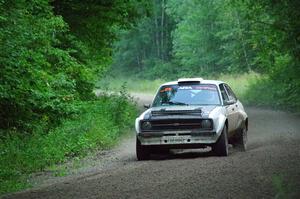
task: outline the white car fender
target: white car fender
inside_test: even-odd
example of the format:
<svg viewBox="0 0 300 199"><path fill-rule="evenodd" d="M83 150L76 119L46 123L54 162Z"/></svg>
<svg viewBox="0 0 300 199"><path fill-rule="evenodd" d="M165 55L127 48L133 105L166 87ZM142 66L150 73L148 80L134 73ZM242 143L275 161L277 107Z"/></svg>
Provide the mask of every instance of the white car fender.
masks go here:
<svg viewBox="0 0 300 199"><path fill-rule="evenodd" d="M140 123L140 118L136 118L135 123L136 134L139 134L140 132L139 121Z"/></svg>
<svg viewBox="0 0 300 199"><path fill-rule="evenodd" d="M140 129L140 121L148 117L149 117L150 111L150 109L149 109L145 111L137 118L136 117L135 124L136 134L139 134L141 130Z"/></svg>
<svg viewBox="0 0 300 199"><path fill-rule="evenodd" d="M239 108L239 114L237 120L238 121L237 128L243 128L247 119L247 115L241 102L239 101L237 101L237 104Z"/></svg>
<svg viewBox="0 0 300 199"><path fill-rule="evenodd" d="M215 129L218 136L221 134L227 118L226 116L226 112L225 108L220 106L221 107L217 107L212 111L210 112L209 117L210 118L212 118L214 123L214 129Z"/></svg>

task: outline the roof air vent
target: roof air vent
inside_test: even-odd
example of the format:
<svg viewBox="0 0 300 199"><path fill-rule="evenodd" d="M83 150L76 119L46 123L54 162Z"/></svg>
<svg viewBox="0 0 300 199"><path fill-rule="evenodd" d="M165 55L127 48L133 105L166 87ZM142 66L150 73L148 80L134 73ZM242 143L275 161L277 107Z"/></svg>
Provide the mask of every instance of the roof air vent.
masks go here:
<svg viewBox="0 0 300 199"><path fill-rule="evenodd" d="M190 83L199 84L201 83L202 80L203 82L203 78L181 78L179 79L178 80L178 84L192 84Z"/></svg>

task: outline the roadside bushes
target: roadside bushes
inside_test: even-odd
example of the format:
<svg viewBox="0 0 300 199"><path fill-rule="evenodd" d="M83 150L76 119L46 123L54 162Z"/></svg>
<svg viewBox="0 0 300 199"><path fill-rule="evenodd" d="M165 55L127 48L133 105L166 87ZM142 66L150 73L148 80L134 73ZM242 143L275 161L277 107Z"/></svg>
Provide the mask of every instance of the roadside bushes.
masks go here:
<svg viewBox="0 0 300 199"><path fill-rule="evenodd" d="M0 157L0 193L17 190L25 186L27 174L44 169L51 164L64 161L68 157L82 155L91 149L108 147L116 141L120 133L132 123L135 112L135 107L126 95L116 96L104 96L97 100L93 92L95 80L104 75L111 58L110 48L115 34L113 30L119 26L124 27L132 22L137 15L134 2L118 2L112 3L104 1L90 2L47 0L20 0L16 1L0 0Z"/></svg>
<svg viewBox="0 0 300 199"><path fill-rule="evenodd" d="M274 107L294 112L300 112L300 81L299 77L297 78L288 78L283 74L287 74L283 70L282 73L285 79L282 79L277 76L268 76L262 77L250 83L245 93L244 98L248 104L251 104L261 106Z"/></svg>
<svg viewBox="0 0 300 199"><path fill-rule="evenodd" d="M69 116L74 112L73 102L77 100L91 98L94 86L93 82L95 73L84 60L86 56L83 46L69 31L68 24L66 24L61 16L54 15L48 1L43 0L15 1L2 0L0 4L0 72L1 76L0 81L0 129L14 131L15 129L23 132L30 133L34 131L38 128L42 128L46 131L51 128L59 124L60 120Z"/></svg>
<svg viewBox="0 0 300 199"><path fill-rule="evenodd" d="M124 93L120 96L103 96L97 99L87 102L78 102L74 107L76 113L71 118L63 120L59 126L46 133L41 129L35 131L30 135L26 135L12 131L0 140L0 194L18 190L27 186L26 179L31 172L42 171L53 164L63 162L67 159L76 156L82 156L92 149L103 149L111 146L117 141L121 134L134 124L134 119L137 113L136 107Z"/></svg>

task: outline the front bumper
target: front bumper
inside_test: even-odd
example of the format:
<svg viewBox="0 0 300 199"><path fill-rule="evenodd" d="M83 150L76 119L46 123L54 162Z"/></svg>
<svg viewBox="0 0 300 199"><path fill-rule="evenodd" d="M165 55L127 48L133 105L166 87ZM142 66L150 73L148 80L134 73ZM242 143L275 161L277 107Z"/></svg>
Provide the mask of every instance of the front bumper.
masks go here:
<svg viewBox="0 0 300 199"><path fill-rule="evenodd" d="M218 134L214 131L197 131L199 132L191 131L160 131L158 132L142 132L137 135L142 145L186 145L188 148L188 145L209 145L215 143L218 139Z"/></svg>

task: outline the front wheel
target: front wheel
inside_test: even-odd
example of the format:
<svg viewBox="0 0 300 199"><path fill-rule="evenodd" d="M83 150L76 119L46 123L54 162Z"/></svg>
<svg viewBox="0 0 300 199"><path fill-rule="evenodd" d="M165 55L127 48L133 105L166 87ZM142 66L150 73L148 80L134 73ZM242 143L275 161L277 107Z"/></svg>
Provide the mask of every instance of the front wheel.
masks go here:
<svg viewBox="0 0 300 199"><path fill-rule="evenodd" d="M148 160L150 156L150 152L148 148L140 144L142 143L140 141L137 137L136 140L136 152L137 160L141 161L142 160Z"/></svg>
<svg viewBox="0 0 300 199"><path fill-rule="evenodd" d="M228 143L227 132L227 128L225 125L220 136L218 140L213 147L213 151L216 155L221 156L228 156L229 151L228 148Z"/></svg>
<svg viewBox="0 0 300 199"><path fill-rule="evenodd" d="M242 151L246 151L247 149L247 131L246 127L242 127L244 128L240 129L237 135L237 138L234 146L235 146L241 150Z"/></svg>

